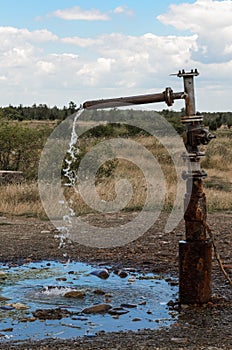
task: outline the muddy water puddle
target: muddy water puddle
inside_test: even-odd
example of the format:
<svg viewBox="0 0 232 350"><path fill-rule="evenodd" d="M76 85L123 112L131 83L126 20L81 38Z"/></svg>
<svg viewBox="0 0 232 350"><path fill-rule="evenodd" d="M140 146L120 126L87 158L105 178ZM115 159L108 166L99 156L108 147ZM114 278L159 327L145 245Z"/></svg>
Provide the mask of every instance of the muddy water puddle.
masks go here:
<svg viewBox="0 0 232 350"><path fill-rule="evenodd" d="M26 340L30 339L37 340L47 338L61 338L65 339L80 336L94 337L99 332L122 331L143 329L147 328L154 329L170 325L176 321L178 315L168 309L167 303L177 297L177 281L166 276L158 276L151 273L143 274L131 269L118 270L109 266L102 267L89 265L78 262L72 262L64 263L52 261L45 261L37 263L32 262L19 266L11 266L0 264L0 342L12 340Z"/></svg>

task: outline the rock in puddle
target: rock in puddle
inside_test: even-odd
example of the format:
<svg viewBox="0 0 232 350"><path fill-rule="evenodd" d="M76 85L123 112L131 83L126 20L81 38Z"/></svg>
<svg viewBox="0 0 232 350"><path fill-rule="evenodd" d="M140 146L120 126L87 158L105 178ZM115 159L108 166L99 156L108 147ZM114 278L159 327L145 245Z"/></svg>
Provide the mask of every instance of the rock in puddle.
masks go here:
<svg viewBox="0 0 232 350"><path fill-rule="evenodd" d="M20 323L21 322L26 322L24 323L29 322L33 322L37 320L37 318L35 317L21 317L23 318L19 318Z"/></svg>
<svg viewBox="0 0 232 350"><path fill-rule="evenodd" d="M60 277L56 278L56 281L67 281L67 278L65 277Z"/></svg>
<svg viewBox="0 0 232 350"><path fill-rule="evenodd" d="M82 310L82 313L87 314L88 314L105 313L109 311L112 307L111 305L107 304L95 304L97 305L93 305Z"/></svg>
<svg viewBox="0 0 232 350"><path fill-rule="evenodd" d="M2 329L1 332L12 332L13 331L13 327L9 327L9 328Z"/></svg>
<svg viewBox="0 0 232 350"><path fill-rule="evenodd" d="M9 301L10 299L11 298L7 298L0 295L0 301Z"/></svg>
<svg viewBox="0 0 232 350"><path fill-rule="evenodd" d="M84 321L88 321L88 317L79 316L75 316L71 318L73 319L72 320Z"/></svg>
<svg viewBox="0 0 232 350"><path fill-rule="evenodd" d="M64 295L64 297L68 298L72 298L83 299L86 295L86 293L82 291L78 290L74 290L72 291L66 292Z"/></svg>
<svg viewBox="0 0 232 350"><path fill-rule="evenodd" d="M26 305L21 303L11 303L6 305L7 306L12 307L17 310L25 310L30 308Z"/></svg>
<svg viewBox="0 0 232 350"><path fill-rule="evenodd" d="M89 274L91 274L98 277L102 279L106 279L109 278L110 275L108 270L106 269L98 269L93 271Z"/></svg>
<svg viewBox="0 0 232 350"><path fill-rule="evenodd" d="M99 295L104 295L107 293L105 292L104 291L100 289L97 289L93 291L94 294Z"/></svg>
<svg viewBox="0 0 232 350"><path fill-rule="evenodd" d="M129 313L129 311L124 309L121 307L116 307L111 309L107 312L111 315L114 316L119 316Z"/></svg>
<svg viewBox="0 0 232 350"><path fill-rule="evenodd" d="M135 283L136 279L135 277L130 277L129 279L128 277L128 282L131 283Z"/></svg>
<svg viewBox="0 0 232 350"><path fill-rule="evenodd" d="M133 322L137 322L143 320L140 318L133 318L132 320Z"/></svg>
<svg viewBox="0 0 232 350"><path fill-rule="evenodd" d="M14 307L6 305L3 305L1 306L0 307L1 310L9 311L14 310Z"/></svg>
<svg viewBox="0 0 232 350"><path fill-rule="evenodd" d="M121 306L123 308L135 308L138 306L136 304L124 303L122 303Z"/></svg>
<svg viewBox="0 0 232 350"><path fill-rule="evenodd" d="M72 313L66 309L58 308L54 308L56 309L38 309L33 312L32 311L33 316L41 320L45 320L48 319L52 320L57 319L61 319L64 317L68 317L73 314Z"/></svg>
<svg viewBox="0 0 232 350"><path fill-rule="evenodd" d="M0 280L6 280L7 278L7 276L5 272L4 271L0 271Z"/></svg>
<svg viewBox="0 0 232 350"><path fill-rule="evenodd" d="M116 274L121 278L125 278L129 275L128 274L126 271L122 270L115 270L114 273Z"/></svg>

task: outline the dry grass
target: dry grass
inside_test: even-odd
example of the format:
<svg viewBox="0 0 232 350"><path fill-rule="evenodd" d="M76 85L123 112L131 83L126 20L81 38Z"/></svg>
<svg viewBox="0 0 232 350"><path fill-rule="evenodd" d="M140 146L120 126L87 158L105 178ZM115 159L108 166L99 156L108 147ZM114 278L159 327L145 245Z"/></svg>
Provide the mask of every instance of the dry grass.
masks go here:
<svg viewBox="0 0 232 350"><path fill-rule="evenodd" d="M205 191L207 198L208 211L215 211L219 210L226 211L232 211L232 145L231 147L232 139L232 132L228 130L226 131L221 131L217 132L217 138L210 143L206 148L206 155L202 161L202 166L206 171L208 175L205 181Z"/></svg>
<svg viewBox="0 0 232 350"><path fill-rule="evenodd" d="M228 134L218 134L218 138L210 143L206 148L206 156L202 161L202 167L208 172L208 178L204 181L207 200L208 210L212 212L220 210L227 211L232 211L232 156L231 149L232 133ZM124 210L137 210L142 208L145 202L147 194L147 184L143 172L134 164L124 159L119 159L111 177L100 176L96 182L96 190L100 198L105 201L114 201L117 195L115 190L117 182L121 179L127 179L131 186L132 191L132 195ZM31 182L32 183L12 184L4 185L0 186L0 212L5 215L26 215L45 218L46 216L39 197L37 183ZM176 187L177 179L175 169L171 159L166 149L157 141L152 137L140 137L133 140L139 142L145 146L149 151L153 153L160 165L164 176L163 180L167 188L165 199L164 209L169 210L172 208L176 194ZM68 201L72 199L72 206L75 212L79 215L95 211L88 206L80 195L70 188L64 188L64 195ZM139 154L134 157L142 169L147 168L147 164ZM151 204L153 208L158 205L156 197ZM93 195L90 190L89 196Z"/></svg>
<svg viewBox="0 0 232 350"><path fill-rule="evenodd" d="M1 198L0 205L0 213L6 215L14 215L19 216L23 215L43 218L46 216L40 200L37 183L35 181L30 183L12 184L4 185L0 186L0 194Z"/></svg>

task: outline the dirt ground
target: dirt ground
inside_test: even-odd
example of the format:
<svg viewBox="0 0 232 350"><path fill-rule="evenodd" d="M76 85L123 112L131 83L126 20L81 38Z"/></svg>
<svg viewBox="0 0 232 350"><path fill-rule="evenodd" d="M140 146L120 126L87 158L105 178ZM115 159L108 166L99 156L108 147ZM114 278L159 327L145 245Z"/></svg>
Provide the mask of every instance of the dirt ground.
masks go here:
<svg viewBox="0 0 232 350"><path fill-rule="evenodd" d="M62 249L58 248L59 240L54 237L56 230L49 221L42 221L32 218L24 218L0 217L0 260L15 264L20 264L27 261L34 261L48 259L65 260L69 259L91 263L105 263L120 267L134 267L144 272L167 273L171 276L178 276L178 241L184 238L184 221L174 231L168 234L164 233L164 226L166 222L166 214L162 214L151 229L137 240L121 247L102 249L87 247L74 242ZM206 305L184 307L180 309L178 320L172 327L155 330L141 330L137 332L101 333L93 338L84 337L73 340L46 340L34 342L19 343L10 342L6 344L0 343L0 349L15 349L19 350L40 349L60 349L64 350L77 349L118 349L122 350L127 349L155 350L162 349L193 349L201 350L232 349L232 288L219 269L216 259L213 256L213 287L212 300ZM232 214L208 214L208 223L215 234L218 249L227 272L232 278L232 254L231 250L232 240L231 230ZM109 218L102 224L107 226L107 221L116 221L120 219L120 224L126 221L131 214L125 213L120 216ZM93 224L98 223L103 218L88 218Z"/></svg>

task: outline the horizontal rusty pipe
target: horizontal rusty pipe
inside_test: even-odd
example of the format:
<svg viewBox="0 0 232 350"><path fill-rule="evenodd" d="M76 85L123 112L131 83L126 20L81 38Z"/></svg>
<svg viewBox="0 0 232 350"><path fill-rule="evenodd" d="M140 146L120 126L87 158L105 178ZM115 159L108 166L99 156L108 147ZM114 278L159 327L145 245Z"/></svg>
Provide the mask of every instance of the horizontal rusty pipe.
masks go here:
<svg viewBox="0 0 232 350"><path fill-rule="evenodd" d="M183 92L178 92L174 93L170 87L166 88L164 92L155 94L151 94L134 96L116 98L108 99L95 100L91 101L87 101L83 103L83 108L88 109L101 109L106 108L119 107L131 105L144 104L160 102L166 102L168 106L171 106L176 99L181 99L186 98L186 94Z"/></svg>

